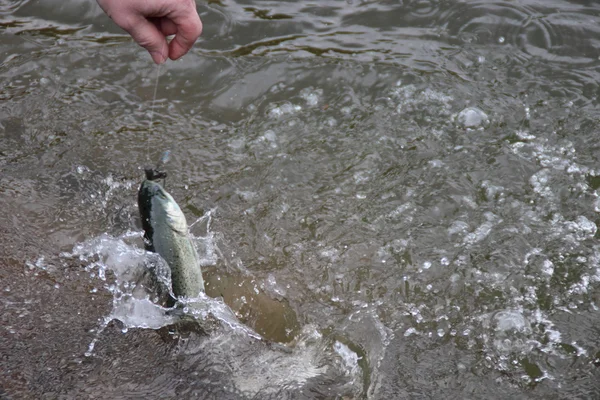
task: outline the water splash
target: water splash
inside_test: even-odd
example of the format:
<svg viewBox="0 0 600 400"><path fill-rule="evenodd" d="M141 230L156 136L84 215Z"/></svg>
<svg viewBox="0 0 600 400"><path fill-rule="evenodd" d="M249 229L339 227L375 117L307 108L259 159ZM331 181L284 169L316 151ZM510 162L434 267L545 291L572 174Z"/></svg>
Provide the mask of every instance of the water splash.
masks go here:
<svg viewBox="0 0 600 400"><path fill-rule="evenodd" d="M216 321L220 328L200 340L183 342L180 350L186 357L187 362L191 362L200 350L205 358L213 358L234 371L230 377L236 390L253 396L278 393L283 388L296 391L318 377L328 382L333 375L341 393L356 392L357 378L361 371L357 365L359 357L344 345L332 343L328 345L326 339L312 326L306 324L291 347L270 343L252 329L239 321L233 311L220 299L213 299L202 293L198 298L180 299L176 308L163 307L157 293L170 289L170 276L168 266L158 255L142 250L129 241L140 240L141 232L128 232L117 238L106 234L76 245L71 253L62 253L62 258L79 260L90 273L94 273L113 297L112 310L99 321L99 325L84 355L88 357L94 356L94 350L104 331L112 321L118 321L124 334L131 328L157 329L175 324L185 315L194 318L203 327L206 321ZM215 262L217 256L213 233L208 230L207 236L194 238L205 245L200 257L204 265ZM210 213L196 223L210 227ZM351 385L344 382L356 382Z"/></svg>

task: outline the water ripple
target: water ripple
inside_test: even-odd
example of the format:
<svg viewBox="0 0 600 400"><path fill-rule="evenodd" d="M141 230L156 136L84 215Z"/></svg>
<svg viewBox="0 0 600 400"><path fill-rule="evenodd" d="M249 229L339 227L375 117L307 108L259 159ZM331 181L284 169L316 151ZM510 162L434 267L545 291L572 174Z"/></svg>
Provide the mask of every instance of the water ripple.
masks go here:
<svg viewBox="0 0 600 400"><path fill-rule="evenodd" d="M589 23L599 18L598 12L586 15L571 13L534 3L530 6L506 2L470 2L459 3L441 13L439 23L444 26L450 38L458 38L463 42L484 45L500 45L514 47L530 57L534 57L553 62L579 63L589 63L595 61L598 56L594 40L600 33L597 24Z"/></svg>

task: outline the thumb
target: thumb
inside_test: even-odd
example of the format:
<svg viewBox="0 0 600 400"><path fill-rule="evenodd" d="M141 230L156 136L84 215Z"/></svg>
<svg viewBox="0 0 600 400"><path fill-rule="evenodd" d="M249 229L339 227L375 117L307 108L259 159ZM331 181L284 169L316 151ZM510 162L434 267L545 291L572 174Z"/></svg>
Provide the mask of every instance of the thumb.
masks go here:
<svg viewBox="0 0 600 400"><path fill-rule="evenodd" d="M140 18L135 21L135 23L130 25L127 31L139 45L148 51L156 64L162 64L167 60L169 52L168 49L168 44L164 36L153 23L144 18Z"/></svg>

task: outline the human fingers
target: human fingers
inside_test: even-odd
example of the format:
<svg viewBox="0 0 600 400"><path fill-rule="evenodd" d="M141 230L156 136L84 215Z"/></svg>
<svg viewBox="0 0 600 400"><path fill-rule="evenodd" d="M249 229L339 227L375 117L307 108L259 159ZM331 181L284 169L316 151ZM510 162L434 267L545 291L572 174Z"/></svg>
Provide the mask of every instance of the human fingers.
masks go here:
<svg viewBox="0 0 600 400"><path fill-rule="evenodd" d="M152 22L144 18L138 18L135 23L123 28L128 32L137 43L148 51L156 64L160 64L165 62L169 54L169 48L165 36L169 34L163 32Z"/></svg>
<svg viewBox="0 0 600 400"><path fill-rule="evenodd" d="M159 18L152 18L150 19L160 32L165 36L175 35L177 32L177 27L174 22L167 18L163 17Z"/></svg>
<svg viewBox="0 0 600 400"><path fill-rule="evenodd" d="M202 23L196 10L194 1L189 1L187 7L181 7L168 16L177 28L176 37L169 43L169 58L175 60L187 53L198 38L202 32Z"/></svg>

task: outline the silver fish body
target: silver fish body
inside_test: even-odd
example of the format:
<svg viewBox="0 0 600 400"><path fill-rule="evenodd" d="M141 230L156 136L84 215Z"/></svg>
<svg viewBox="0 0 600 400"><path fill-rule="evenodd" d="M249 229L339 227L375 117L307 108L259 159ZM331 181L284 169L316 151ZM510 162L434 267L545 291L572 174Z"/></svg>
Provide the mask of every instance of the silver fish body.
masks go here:
<svg viewBox="0 0 600 400"><path fill-rule="evenodd" d="M185 216L177 203L173 198L160 184L148 179L142 183L138 192L138 204L144 230L144 237L146 245L146 249L157 253L166 261L170 268L173 294L178 297L194 298L199 296L204 290L204 283L198 254L190 236Z"/></svg>

